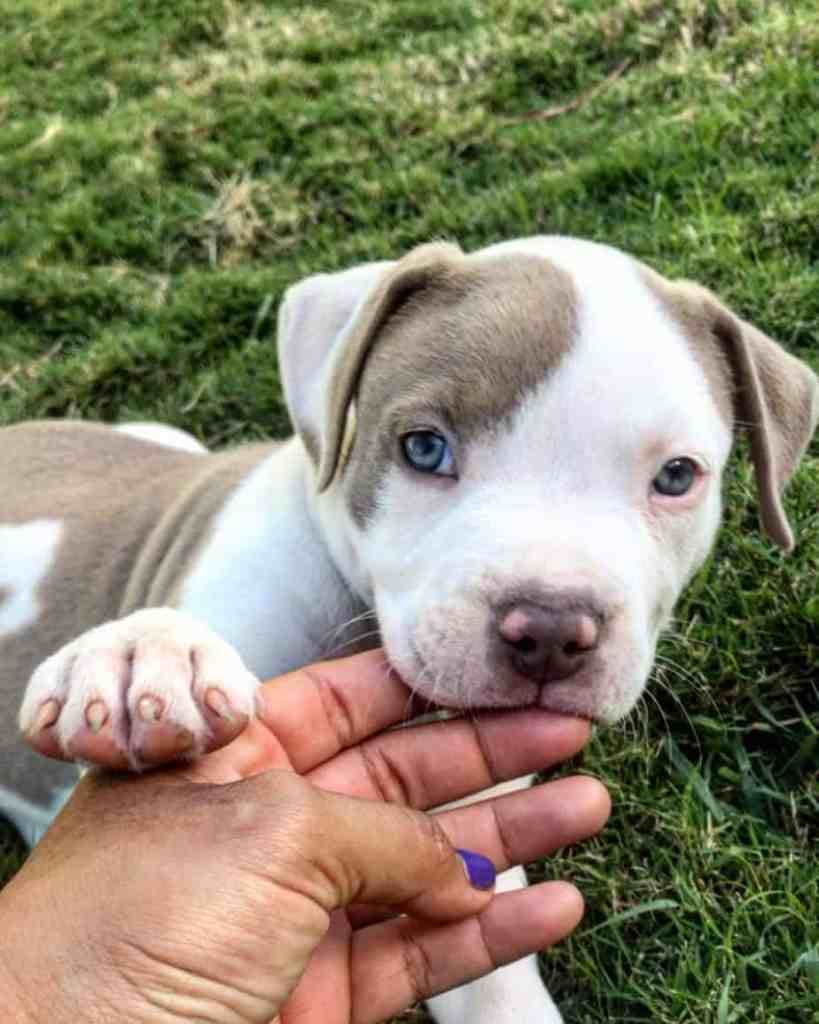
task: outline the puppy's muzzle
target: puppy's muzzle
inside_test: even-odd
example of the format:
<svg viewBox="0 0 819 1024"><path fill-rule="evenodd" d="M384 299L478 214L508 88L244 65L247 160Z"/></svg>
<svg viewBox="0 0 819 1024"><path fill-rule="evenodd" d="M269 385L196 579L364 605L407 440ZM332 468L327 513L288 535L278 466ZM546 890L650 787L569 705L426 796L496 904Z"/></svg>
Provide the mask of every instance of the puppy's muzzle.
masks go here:
<svg viewBox="0 0 819 1024"><path fill-rule="evenodd" d="M590 597L573 593L558 594L547 601L520 600L503 606L495 612L494 653L499 665L541 685L568 679L587 667L600 642L604 619L602 611Z"/></svg>

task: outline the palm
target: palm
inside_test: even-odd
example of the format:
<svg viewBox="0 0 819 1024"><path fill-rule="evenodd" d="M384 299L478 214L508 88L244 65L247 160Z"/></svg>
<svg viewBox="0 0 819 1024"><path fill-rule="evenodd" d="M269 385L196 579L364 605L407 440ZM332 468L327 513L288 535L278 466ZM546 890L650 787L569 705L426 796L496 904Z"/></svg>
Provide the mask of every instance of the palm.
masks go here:
<svg viewBox="0 0 819 1024"><path fill-rule="evenodd" d="M201 759L182 773L188 781L215 784L234 782L273 769L294 771L323 789L350 796L406 804L425 810L561 761L575 753L588 737L588 724L538 711L489 714L480 719L443 722L385 732L402 719L410 703L407 688L386 670L381 652L372 653L334 664L331 672L317 666L265 686L259 716L232 744ZM333 914L329 931L278 1016L282 1024L375 1024L425 996L424 985L443 989L461 981L465 964L475 975L557 940L575 925L562 883L545 884L497 898L480 925L474 919L438 926L387 914L378 908L359 907ZM603 824L608 808L601 805L601 786L595 790L596 809L579 792L594 785L590 779L565 779L528 793L519 793L497 800L493 811L481 804L446 812L440 821L456 846L478 847L503 870L511 853L519 863L589 835ZM573 786L580 796L577 815L555 822L554 808L574 799L565 789ZM435 978L425 974L429 961L441 966ZM493 929L498 928L497 962L493 962ZM511 912L515 922L515 940L508 937ZM447 758L447 771L440 772L441 756Z"/></svg>

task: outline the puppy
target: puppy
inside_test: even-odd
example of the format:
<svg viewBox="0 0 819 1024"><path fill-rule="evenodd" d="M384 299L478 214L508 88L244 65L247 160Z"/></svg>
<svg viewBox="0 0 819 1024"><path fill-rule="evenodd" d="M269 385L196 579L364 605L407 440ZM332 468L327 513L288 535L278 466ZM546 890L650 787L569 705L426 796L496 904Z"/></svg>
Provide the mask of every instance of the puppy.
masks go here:
<svg viewBox="0 0 819 1024"><path fill-rule="evenodd" d="M818 422L819 388L813 372L699 286L668 280L615 249L569 238L540 237L506 242L469 255L443 242L421 246L400 260L309 278L287 291L279 318L279 364L296 435L288 441L211 454L182 432L142 425L120 428L65 422L26 423L2 431L0 468L0 808L34 839L46 826L77 774L72 766L34 758L16 736L15 713L22 686L30 676L18 722L31 747L54 757L133 768L200 753L230 740L253 712L256 681L331 654L346 623L348 639L372 640L372 609L391 665L424 697L449 708L540 706L609 723L630 711L646 683L658 637L681 590L709 553L721 515L720 479L738 427L748 430L764 529L785 550L794 543L780 498ZM431 1001L441 1024L553 1024L561 1019L529 959ZM501 887L523 884L522 872L511 872Z"/></svg>

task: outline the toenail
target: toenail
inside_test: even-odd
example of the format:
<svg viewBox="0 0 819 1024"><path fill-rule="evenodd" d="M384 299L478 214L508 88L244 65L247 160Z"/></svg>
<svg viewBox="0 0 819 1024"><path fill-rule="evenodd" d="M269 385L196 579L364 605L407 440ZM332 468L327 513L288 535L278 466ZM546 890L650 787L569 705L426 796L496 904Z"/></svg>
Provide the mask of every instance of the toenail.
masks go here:
<svg viewBox="0 0 819 1024"><path fill-rule="evenodd" d="M192 731L185 729L180 729L178 735L179 744L177 749L179 753L185 753L194 747L194 737Z"/></svg>
<svg viewBox="0 0 819 1024"><path fill-rule="evenodd" d="M208 708L217 716L229 722L234 722L236 717L233 709L222 691L212 687L207 690L205 696L205 702Z"/></svg>
<svg viewBox="0 0 819 1024"><path fill-rule="evenodd" d="M96 700L87 706L85 713L86 722L93 733L98 733L109 717L107 708L104 702L100 700Z"/></svg>
<svg viewBox="0 0 819 1024"><path fill-rule="evenodd" d="M37 732L49 727L55 723L59 715L61 708L60 702L55 699L50 699L41 706L38 712L33 726L31 730L32 733Z"/></svg>
<svg viewBox="0 0 819 1024"><path fill-rule="evenodd" d="M146 722L157 722L161 717L164 709L162 701L157 697L149 695L145 695L138 701L138 710L140 718Z"/></svg>

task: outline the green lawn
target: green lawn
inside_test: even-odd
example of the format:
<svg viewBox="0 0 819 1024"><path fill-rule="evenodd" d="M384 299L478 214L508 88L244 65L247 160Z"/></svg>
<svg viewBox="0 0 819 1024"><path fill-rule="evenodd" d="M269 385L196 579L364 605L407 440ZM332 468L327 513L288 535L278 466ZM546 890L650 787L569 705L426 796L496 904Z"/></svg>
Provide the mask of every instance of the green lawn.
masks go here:
<svg viewBox="0 0 819 1024"><path fill-rule="evenodd" d="M667 274L700 279L774 337L819 368L819 21L814 0L371 0L252 4L222 1L0 0L0 424L27 417L152 418L187 427L213 445L286 432L274 355L275 309L284 287L306 273L399 254L417 242L446 236L470 249L500 238L539 232L575 233L625 247ZM789 559L774 550L757 531L752 480L744 456L731 466L726 523L713 558L689 591L662 649L650 693L629 721L596 737L581 764L608 782L616 807L606 835L541 867L543 874L575 878L589 902L586 923L573 939L544 957L544 970L571 1024L646 1021L656 1024L817 1024L819 1018L819 447L815 442L786 502L800 543ZM0 862L7 873L17 855L0 832Z"/></svg>

